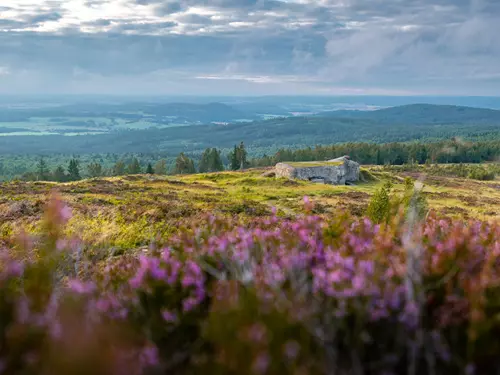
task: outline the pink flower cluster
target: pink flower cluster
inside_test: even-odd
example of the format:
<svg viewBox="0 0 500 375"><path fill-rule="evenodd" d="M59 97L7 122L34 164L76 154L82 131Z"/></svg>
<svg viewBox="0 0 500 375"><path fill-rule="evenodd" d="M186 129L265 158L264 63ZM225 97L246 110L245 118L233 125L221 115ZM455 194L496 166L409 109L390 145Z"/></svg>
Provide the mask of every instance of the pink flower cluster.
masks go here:
<svg viewBox="0 0 500 375"><path fill-rule="evenodd" d="M300 373L323 374L349 371L374 374L393 373L490 373L500 367L498 338L500 327L500 224L475 221L449 221L432 215L411 229L403 223L373 225L368 219L336 218L326 219L307 214L288 221L273 215L245 223L232 219L208 217L204 224L185 229L169 241L169 247L152 255L140 257L131 263L120 260L94 275L93 280L70 279L62 289L58 284L37 285L35 280L43 280L51 263L21 263L4 256L0 262L0 372L13 371L14 362L29 366L27 358L35 358L43 364L44 344L64 340L70 333L67 322L79 321L89 332L105 330L109 338L91 341L94 346L107 345L114 350L111 358L136 358L136 373L194 373L252 373L267 374ZM24 356L14 358L13 341L8 334L14 329L26 336L21 347ZM46 332L46 339L27 345L33 331L19 329L26 326L39 328L37 332ZM97 358L90 347L82 344L90 358ZM306 209L311 210L311 201L305 200Z"/></svg>

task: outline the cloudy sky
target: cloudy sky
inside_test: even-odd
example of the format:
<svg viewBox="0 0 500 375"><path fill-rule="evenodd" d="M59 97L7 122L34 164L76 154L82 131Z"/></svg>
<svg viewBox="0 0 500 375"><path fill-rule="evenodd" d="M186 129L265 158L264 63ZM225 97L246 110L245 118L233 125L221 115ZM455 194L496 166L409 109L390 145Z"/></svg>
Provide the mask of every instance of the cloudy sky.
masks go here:
<svg viewBox="0 0 500 375"><path fill-rule="evenodd" d="M203 94L441 94L494 95L500 93L500 0L139 0L0 0L0 93Z"/></svg>

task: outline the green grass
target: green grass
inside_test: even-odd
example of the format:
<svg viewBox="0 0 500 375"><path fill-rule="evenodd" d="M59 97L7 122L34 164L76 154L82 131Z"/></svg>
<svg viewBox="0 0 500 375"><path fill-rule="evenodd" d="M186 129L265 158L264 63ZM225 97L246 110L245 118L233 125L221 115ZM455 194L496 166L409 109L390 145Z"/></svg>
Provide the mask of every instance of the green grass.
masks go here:
<svg viewBox="0 0 500 375"><path fill-rule="evenodd" d="M324 161L326 162L311 161L313 162L283 162L283 163L297 168L314 167L336 166L340 166L344 164L344 162L340 161L330 162Z"/></svg>
<svg viewBox="0 0 500 375"><path fill-rule="evenodd" d="M0 245L8 243L11 236L23 228L36 233L44 205L51 190L57 190L72 208L74 215L68 226L68 234L83 237L88 248L117 252L144 247L160 238L166 239L184 224L203 219L203 214L240 215L249 220L270 212L271 207L276 207L281 214L292 216L302 211L302 198L307 194L317 205L317 213L324 215L336 215L339 208L357 215L363 215L372 194L387 178L394 182L394 192L402 192L405 178L409 174L383 171L368 167L364 170L373 178L353 186L338 186L264 177L259 169L242 172L227 172L180 176L136 176L95 179L63 184L32 182L16 182L0 184ZM476 181L467 179L438 176L426 176L424 191L431 207L442 214L457 217L472 217L487 220L500 220L500 181Z"/></svg>

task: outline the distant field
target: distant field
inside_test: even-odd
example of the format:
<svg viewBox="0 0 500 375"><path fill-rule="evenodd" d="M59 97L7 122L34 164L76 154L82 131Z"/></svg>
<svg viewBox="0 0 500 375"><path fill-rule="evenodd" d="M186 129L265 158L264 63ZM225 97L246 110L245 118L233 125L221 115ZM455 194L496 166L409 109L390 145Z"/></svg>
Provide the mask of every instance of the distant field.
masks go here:
<svg viewBox="0 0 500 375"><path fill-rule="evenodd" d="M189 123L177 122L173 119L171 122L157 121L148 118L133 120L129 120L117 117L87 117L69 116L67 117L48 118L36 117L30 118L29 121L7 122L0 122L0 135L20 136L35 135L51 135L58 134L62 135L85 134L97 134L129 129L138 130L154 127L161 128L176 127L189 125Z"/></svg>
<svg viewBox="0 0 500 375"><path fill-rule="evenodd" d="M16 182L0 184L0 238L5 243L19 228L26 227L29 231L36 232L48 193L53 189L58 190L73 209L75 215L68 228L69 233L81 235L89 247L120 250L144 247L158 236L165 239L177 230L182 223L188 223L198 219L204 213L218 213L222 215L240 215L249 219L269 213L272 207L276 207L280 215L294 215L301 212L303 196L308 195L316 205L315 212L322 215L335 215L342 209L359 216L364 214L371 195L385 179L393 180L395 192L402 191L404 178L408 176L419 177L413 173L398 173L384 172L373 168L374 180L353 186L335 186L262 177L263 170L167 177L153 176L135 176L89 180L65 184ZM431 176L426 178L424 191L431 208L443 215L454 217L500 220L500 180L485 182L456 178Z"/></svg>

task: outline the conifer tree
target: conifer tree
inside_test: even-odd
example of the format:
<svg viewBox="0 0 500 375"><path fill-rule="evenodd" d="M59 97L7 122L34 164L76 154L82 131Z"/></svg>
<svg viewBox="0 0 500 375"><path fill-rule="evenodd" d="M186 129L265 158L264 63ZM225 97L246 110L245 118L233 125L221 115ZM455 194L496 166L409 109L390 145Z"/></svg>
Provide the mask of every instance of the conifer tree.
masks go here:
<svg viewBox="0 0 500 375"><path fill-rule="evenodd" d="M224 164L223 164L221 156L220 151L215 148L213 148L210 154L210 158L211 171L215 172L224 170Z"/></svg>
<svg viewBox="0 0 500 375"><path fill-rule="evenodd" d="M119 160L120 161L117 161L113 167L112 172L113 176L121 176L125 174L126 168L126 167L123 161Z"/></svg>
<svg viewBox="0 0 500 375"><path fill-rule="evenodd" d="M211 154L211 149L207 148L203 153L200 160L198 167L198 172L203 173L211 172L210 158Z"/></svg>
<svg viewBox="0 0 500 375"><path fill-rule="evenodd" d="M80 170L80 165L78 160L76 159L71 159L68 166L68 180L71 181L77 181L81 179Z"/></svg>
<svg viewBox="0 0 500 375"><path fill-rule="evenodd" d="M233 151L230 152L229 157L230 162L230 166L232 170L242 170L248 167L249 163L247 159L247 152L246 150L243 142L241 142L239 146L235 145Z"/></svg>
<svg viewBox="0 0 500 375"><path fill-rule="evenodd" d="M375 192L370 201L369 205L367 209L367 216L375 223L380 223L385 222L389 219L391 212L391 204L390 195L392 188L392 183L388 180L384 185Z"/></svg>
<svg viewBox="0 0 500 375"><path fill-rule="evenodd" d="M230 162L230 169L234 171L239 169L239 165L240 165L238 157L239 151L239 147L235 145L233 149L230 153L228 157Z"/></svg>
<svg viewBox="0 0 500 375"><path fill-rule="evenodd" d="M141 172L141 168L139 162L137 158L133 158L132 162L131 163L128 167L128 173L133 175L136 174L140 174Z"/></svg>
<svg viewBox="0 0 500 375"><path fill-rule="evenodd" d="M66 181L67 177L64 168L61 166L59 166L54 170L53 175L53 179L57 182L62 182Z"/></svg>
<svg viewBox="0 0 500 375"><path fill-rule="evenodd" d="M49 170L46 162L43 157L41 157L38 162L37 165L37 179L41 181L47 181L49 178Z"/></svg>
<svg viewBox="0 0 500 375"><path fill-rule="evenodd" d="M163 175L167 174L167 168L166 161L164 160L159 160L155 165L154 169L154 173L158 175Z"/></svg>
<svg viewBox="0 0 500 375"><path fill-rule="evenodd" d="M90 163L87 167L87 172L90 178L100 177L103 176L104 173L102 165L99 163Z"/></svg>
<svg viewBox="0 0 500 375"><path fill-rule="evenodd" d="M148 163L146 171L146 173L151 175L154 174L154 171L152 166L151 163Z"/></svg>
<svg viewBox="0 0 500 375"><path fill-rule="evenodd" d="M174 171L174 174L191 174L196 172L193 160L188 157L183 153L180 153L176 160Z"/></svg>

